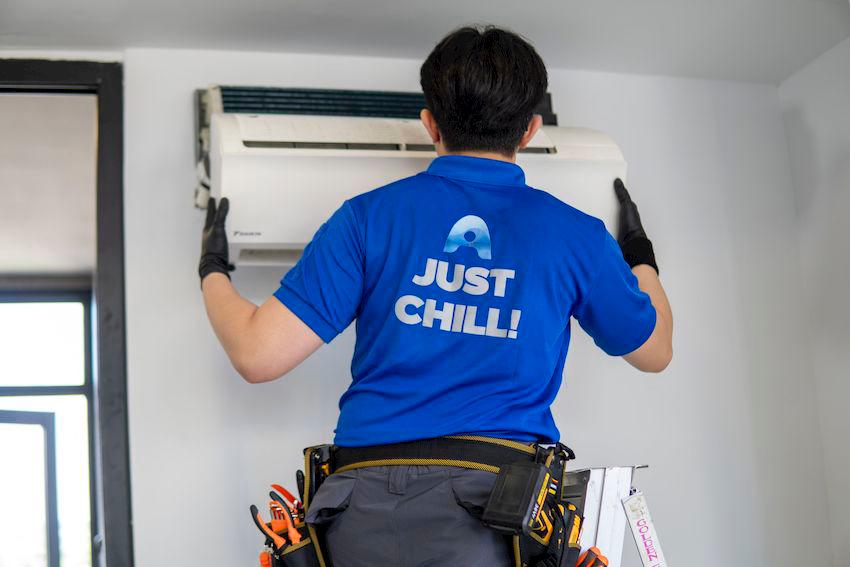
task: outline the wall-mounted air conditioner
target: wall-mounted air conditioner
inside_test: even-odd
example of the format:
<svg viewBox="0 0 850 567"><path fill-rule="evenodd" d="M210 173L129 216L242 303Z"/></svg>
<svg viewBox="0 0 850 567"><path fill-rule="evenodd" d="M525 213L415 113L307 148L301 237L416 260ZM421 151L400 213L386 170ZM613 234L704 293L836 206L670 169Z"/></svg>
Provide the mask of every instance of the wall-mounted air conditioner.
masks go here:
<svg viewBox="0 0 850 567"><path fill-rule="evenodd" d="M231 112L221 106L221 90L201 91L208 99L201 121L209 118L209 139L200 128L199 159L208 151L208 168L198 168L208 176L211 197L230 199L228 226L231 260L238 265L293 265L317 229L346 199L423 170L436 155L430 140L418 119L357 116L290 114L263 114L248 112ZM613 232L617 202L611 185L617 176L625 179L626 164L617 145L606 135L592 130L545 125L516 160L525 169L528 185L546 190L566 202L603 220ZM203 192L197 204L204 205Z"/></svg>

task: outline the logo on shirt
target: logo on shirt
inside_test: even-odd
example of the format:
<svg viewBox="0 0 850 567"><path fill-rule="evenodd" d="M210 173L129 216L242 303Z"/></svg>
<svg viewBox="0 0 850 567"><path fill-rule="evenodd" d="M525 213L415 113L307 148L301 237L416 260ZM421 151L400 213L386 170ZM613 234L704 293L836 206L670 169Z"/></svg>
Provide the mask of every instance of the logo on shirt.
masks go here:
<svg viewBox="0 0 850 567"><path fill-rule="evenodd" d="M447 332L511 339L518 339L521 310L511 306L508 291L515 281L516 270L509 268L469 266L436 258L426 258L422 273L414 273L410 281L421 288L420 293L403 295L396 300L394 311L397 319L407 325L418 325ZM474 215L466 215L453 224L442 251L452 253L465 246L475 249L479 259L491 260L491 241L489 228L482 218ZM429 298L435 288L456 295L456 300L448 301ZM488 298L481 302L478 298Z"/></svg>
<svg viewBox="0 0 850 567"><path fill-rule="evenodd" d="M451 229L445 243L444 252L448 253L452 253L464 246L470 247L476 250L479 258L489 260L491 259L491 244L490 233L486 223L482 218L474 215L467 215L458 220Z"/></svg>

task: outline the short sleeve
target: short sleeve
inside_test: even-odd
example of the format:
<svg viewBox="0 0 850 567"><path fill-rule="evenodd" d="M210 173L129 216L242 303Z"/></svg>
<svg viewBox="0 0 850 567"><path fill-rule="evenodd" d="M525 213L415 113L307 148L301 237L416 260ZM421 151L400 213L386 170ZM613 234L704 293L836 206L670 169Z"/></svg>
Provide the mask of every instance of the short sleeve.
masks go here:
<svg viewBox="0 0 850 567"><path fill-rule="evenodd" d="M611 356L622 356L639 348L652 334L656 321L656 313L649 296L639 288L637 278L631 271L623 256L619 246L611 234L605 229L604 243L596 259L596 273L581 301L572 312L581 326L601 349Z"/></svg>
<svg viewBox="0 0 850 567"><path fill-rule="evenodd" d="M346 201L318 230L295 266L286 273L274 295L325 342L329 342L345 329L357 315L362 295L364 267L364 251L361 230L350 203Z"/></svg>

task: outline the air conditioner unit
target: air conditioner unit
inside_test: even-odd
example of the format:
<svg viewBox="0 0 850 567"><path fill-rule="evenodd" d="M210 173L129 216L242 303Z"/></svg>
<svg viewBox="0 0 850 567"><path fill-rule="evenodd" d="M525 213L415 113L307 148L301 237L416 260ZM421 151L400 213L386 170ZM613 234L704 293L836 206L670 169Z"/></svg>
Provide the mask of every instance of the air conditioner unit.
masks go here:
<svg viewBox="0 0 850 567"><path fill-rule="evenodd" d="M418 119L391 118L368 116L330 116L220 112L215 107L207 109L211 125L208 143L210 194L216 199L227 197L231 203L227 224L231 261L238 265L293 265L317 229L346 199L424 170L436 155L430 139ZM575 207L602 219L613 233L617 207L612 185L616 176L625 179L626 163L620 150L609 136L587 129L544 126L516 161L525 170L528 185L547 191Z"/></svg>

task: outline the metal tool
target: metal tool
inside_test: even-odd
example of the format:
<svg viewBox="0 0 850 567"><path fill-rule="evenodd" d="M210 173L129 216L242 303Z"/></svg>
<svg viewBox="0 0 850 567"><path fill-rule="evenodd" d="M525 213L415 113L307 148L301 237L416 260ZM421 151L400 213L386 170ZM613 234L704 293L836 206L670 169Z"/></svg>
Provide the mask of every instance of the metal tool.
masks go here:
<svg viewBox="0 0 850 567"><path fill-rule="evenodd" d="M257 527L266 537L268 542L273 545L275 549L279 551L287 545L286 539L275 533L266 523L263 519L258 509L255 505L251 505L250 508L251 515L254 522Z"/></svg>
<svg viewBox="0 0 850 567"><path fill-rule="evenodd" d="M295 520L285 500L280 495L273 491L270 491L269 495L272 500L279 503L284 513L284 521L286 524L286 528L287 534L292 544L296 544L300 542L302 537L299 531L295 527Z"/></svg>
<svg viewBox="0 0 850 567"><path fill-rule="evenodd" d="M298 500L290 492L280 485L276 484L272 484L271 487L286 498L292 506L289 507L297 508Z"/></svg>
<svg viewBox="0 0 850 567"><path fill-rule="evenodd" d="M300 501L303 502L304 500L304 496L305 476L303 470L296 470L296 482Z"/></svg>

